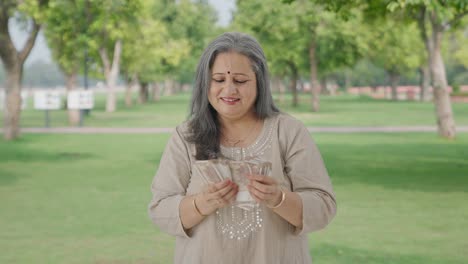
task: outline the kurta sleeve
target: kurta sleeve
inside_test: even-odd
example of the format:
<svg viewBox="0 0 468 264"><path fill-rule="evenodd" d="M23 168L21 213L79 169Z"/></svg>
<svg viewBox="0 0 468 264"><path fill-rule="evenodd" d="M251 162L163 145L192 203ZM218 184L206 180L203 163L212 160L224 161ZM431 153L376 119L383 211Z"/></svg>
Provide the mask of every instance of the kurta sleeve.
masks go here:
<svg viewBox="0 0 468 264"><path fill-rule="evenodd" d="M178 126L168 142L161 158L159 167L151 185L152 199L148 207L148 212L152 222L158 226L163 231L176 236L189 237L188 233L183 228L179 212L179 204L186 194L186 190L190 180L191 171L189 154L189 150L184 140L179 127Z"/></svg>
<svg viewBox="0 0 468 264"><path fill-rule="evenodd" d="M284 172L290 180L293 192L295 192L301 197L303 205L302 220L302 229L296 228L294 233L297 235L318 230L324 228L332 220L336 213L336 202L329 176L319 151L306 127L298 121L291 118L284 124L282 124L283 129L280 129L280 142L283 142L282 148L284 163Z"/></svg>

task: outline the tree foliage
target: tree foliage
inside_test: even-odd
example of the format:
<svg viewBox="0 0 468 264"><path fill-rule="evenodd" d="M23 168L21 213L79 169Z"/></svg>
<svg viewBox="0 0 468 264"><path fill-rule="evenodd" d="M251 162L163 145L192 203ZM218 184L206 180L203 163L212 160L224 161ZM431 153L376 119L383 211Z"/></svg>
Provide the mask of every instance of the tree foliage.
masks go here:
<svg viewBox="0 0 468 264"><path fill-rule="evenodd" d="M369 26L372 28L372 37L369 44L370 46L368 56L374 63L389 72L400 75L412 72L413 71L422 64L425 57L423 52L424 48L423 44L419 36L417 27L415 23L409 24L402 24L394 20L384 20L373 24Z"/></svg>

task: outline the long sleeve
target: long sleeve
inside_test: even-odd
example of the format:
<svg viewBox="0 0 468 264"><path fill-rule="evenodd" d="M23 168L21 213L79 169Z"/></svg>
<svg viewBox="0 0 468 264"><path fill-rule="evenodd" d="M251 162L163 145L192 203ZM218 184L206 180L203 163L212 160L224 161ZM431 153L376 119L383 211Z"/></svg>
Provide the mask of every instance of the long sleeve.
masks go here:
<svg viewBox="0 0 468 264"><path fill-rule="evenodd" d="M179 205L186 193L187 187L190 181L191 170L188 146L184 142L179 126L172 135L166 146L161 159L159 167L151 185L152 199L148 207L148 213L154 224L158 225L160 229L172 235L178 236L189 237L182 225L179 212Z"/></svg>
<svg viewBox="0 0 468 264"><path fill-rule="evenodd" d="M332 220L336 213L336 202L329 176L319 151L305 126L298 121L292 118L287 118L286 122L281 124L283 133L280 133L280 142L283 142L282 147L284 162L284 171L291 182L292 187L292 191L297 193L301 197L303 206L303 212L302 229L296 229L294 234L300 234L315 231L323 228Z"/></svg>

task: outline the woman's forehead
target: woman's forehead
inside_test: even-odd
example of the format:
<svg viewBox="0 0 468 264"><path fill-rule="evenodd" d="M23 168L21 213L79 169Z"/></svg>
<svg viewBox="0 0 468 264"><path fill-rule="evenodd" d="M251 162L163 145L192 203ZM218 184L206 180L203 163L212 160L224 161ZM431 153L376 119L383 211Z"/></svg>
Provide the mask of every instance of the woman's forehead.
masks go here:
<svg viewBox="0 0 468 264"><path fill-rule="evenodd" d="M236 52L229 52L223 53L217 55L214 62L212 69L213 75L217 74L240 75L249 75L253 73L252 66L249 58L246 56Z"/></svg>

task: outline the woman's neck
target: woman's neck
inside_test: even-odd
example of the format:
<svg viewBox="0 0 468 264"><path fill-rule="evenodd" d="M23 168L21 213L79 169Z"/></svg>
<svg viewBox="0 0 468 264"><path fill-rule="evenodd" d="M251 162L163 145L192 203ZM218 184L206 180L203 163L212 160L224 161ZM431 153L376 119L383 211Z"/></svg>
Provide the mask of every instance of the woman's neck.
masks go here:
<svg viewBox="0 0 468 264"><path fill-rule="evenodd" d="M222 119L220 120L221 130L221 143L228 146L233 147L245 147L251 144L257 137L259 133L261 127L261 123L259 118L254 115L237 120L230 120Z"/></svg>

